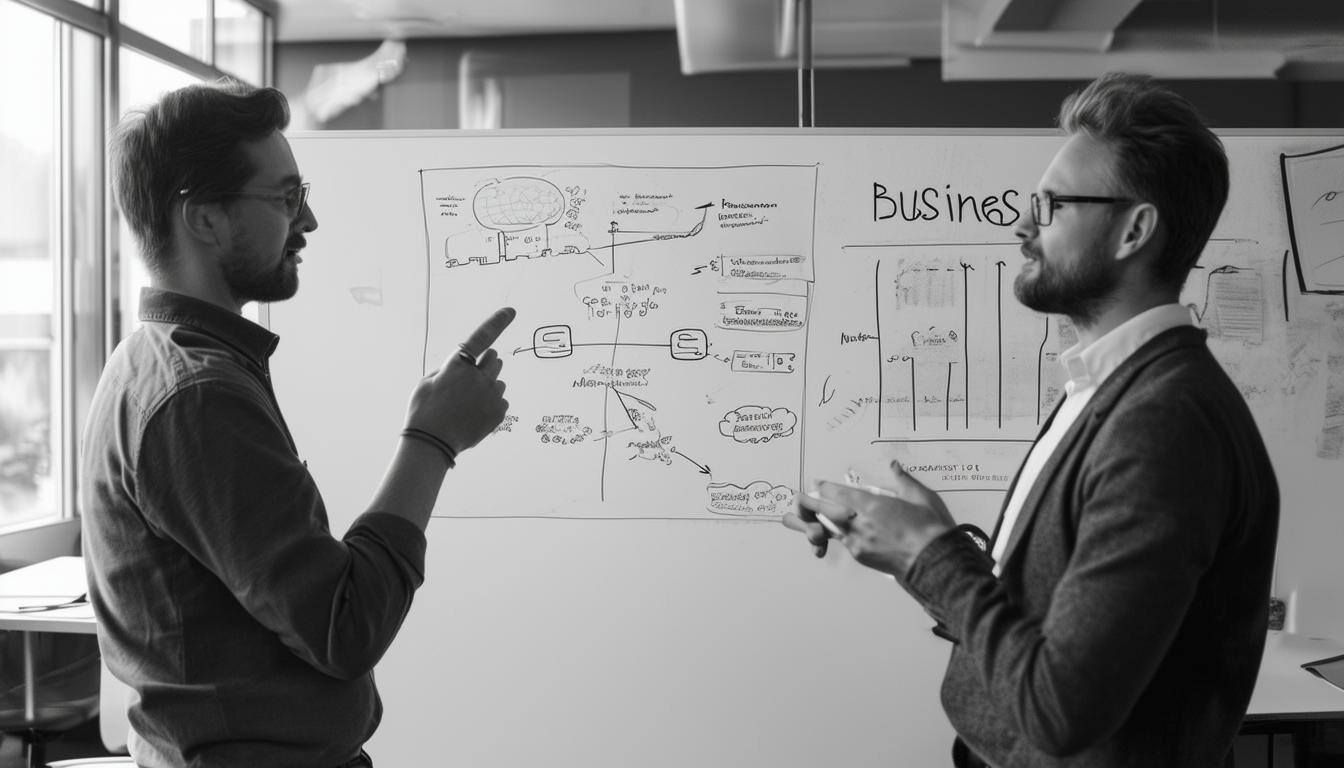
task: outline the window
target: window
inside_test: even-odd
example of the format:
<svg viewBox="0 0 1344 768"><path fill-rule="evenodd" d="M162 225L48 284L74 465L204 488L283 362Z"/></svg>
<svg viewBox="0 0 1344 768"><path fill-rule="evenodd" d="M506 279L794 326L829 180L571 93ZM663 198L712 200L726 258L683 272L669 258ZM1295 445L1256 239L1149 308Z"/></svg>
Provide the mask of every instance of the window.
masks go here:
<svg viewBox="0 0 1344 768"><path fill-rule="evenodd" d="M207 61L207 33L208 3L204 0L121 0L119 10L121 23L172 47L199 60Z"/></svg>
<svg viewBox="0 0 1344 768"><path fill-rule="evenodd" d="M65 25L62 32L69 76L63 79L66 143L61 182L63 277L62 283L62 326L60 370L52 369L62 383L63 420L57 466L72 467L77 460L78 436L105 357L103 340L105 336L104 251L104 207L108 198L103 189L104 110L102 105L103 43L99 36ZM73 516L75 499L75 472L63 472L64 515Z"/></svg>
<svg viewBox="0 0 1344 768"><path fill-rule="evenodd" d="M53 215L58 138L57 24L50 18L9 1L0 6L0 98L7 104L23 104L25 108L0 111L0 256L0 525L11 525L50 515L59 508L57 448L60 424L57 333L58 253L56 238L59 216Z"/></svg>
<svg viewBox="0 0 1344 768"><path fill-rule="evenodd" d="M120 0L121 20L105 17L103 0L0 0L0 102L22 108L0 110L0 531L74 515L78 435L106 355L125 330L133 328L140 286L148 281L127 235L105 236L109 198L104 170L104 132L115 119L105 113L103 103L144 104L170 88L227 73L261 85L267 76L270 17L256 6L272 6L257 0ZM104 65L107 30L118 30L124 22L117 59L120 76L112 83Z"/></svg>
<svg viewBox="0 0 1344 768"><path fill-rule="evenodd" d="M245 81L259 85L263 83L265 64L264 48L265 42L265 19L259 10L241 0L215 0L215 66Z"/></svg>

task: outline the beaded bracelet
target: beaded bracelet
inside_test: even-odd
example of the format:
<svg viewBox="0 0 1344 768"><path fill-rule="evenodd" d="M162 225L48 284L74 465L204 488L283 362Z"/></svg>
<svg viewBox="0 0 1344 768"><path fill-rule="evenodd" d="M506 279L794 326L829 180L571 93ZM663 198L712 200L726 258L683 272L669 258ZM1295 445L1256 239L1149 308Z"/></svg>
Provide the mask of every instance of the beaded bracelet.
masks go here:
<svg viewBox="0 0 1344 768"><path fill-rule="evenodd" d="M402 437L418 440L432 446L444 456L449 470L455 466L456 451L442 439L426 431L411 427L407 427L400 433Z"/></svg>

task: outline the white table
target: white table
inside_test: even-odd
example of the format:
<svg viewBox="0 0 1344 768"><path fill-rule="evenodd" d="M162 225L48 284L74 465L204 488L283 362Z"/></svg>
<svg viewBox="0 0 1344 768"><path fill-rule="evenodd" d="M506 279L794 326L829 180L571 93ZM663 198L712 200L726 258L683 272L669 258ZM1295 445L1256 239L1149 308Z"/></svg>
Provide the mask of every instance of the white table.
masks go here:
<svg viewBox="0 0 1344 768"><path fill-rule="evenodd" d="M72 556L56 558L0 574L0 630L23 631L23 667L25 700L25 717L30 720L36 717L35 694L35 674L32 641L32 632L59 632L85 634L96 634L96 624L91 605L86 602L71 607L31 612L18 612L19 607L50 605L64 603L86 593L86 579L82 557Z"/></svg>
<svg viewBox="0 0 1344 768"><path fill-rule="evenodd" d="M1337 641L1311 638L1280 631L1270 631L1268 637L1260 671L1247 715L1248 719L1279 719L1344 717L1344 692L1302 668L1301 664L1344 654L1344 644Z"/></svg>

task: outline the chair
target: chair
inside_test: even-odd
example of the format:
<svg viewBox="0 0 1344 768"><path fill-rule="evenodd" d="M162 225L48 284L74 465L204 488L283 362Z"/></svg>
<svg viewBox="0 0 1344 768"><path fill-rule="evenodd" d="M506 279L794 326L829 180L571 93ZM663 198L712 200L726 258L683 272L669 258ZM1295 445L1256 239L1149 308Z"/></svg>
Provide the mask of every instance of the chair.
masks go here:
<svg viewBox="0 0 1344 768"><path fill-rule="evenodd" d="M101 665L99 716L100 739L104 747L109 753L123 755L128 754L128 740L130 729L128 712L131 706L139 700L134 690L113 675L105 665Z"/></svg>
<svg viewBox="0 0 1344 768"><path fill-rule="evenodd" d="M90 635L36 632L30 633L35 674L33 690L34 710L31 719L26 715L24 678L24 632L0 632L0 734L19 736L24 746L26 765L30 768L45 766L45 744L62 733L93 718L98 713L99 697L100 659L96 638Z"/></svg>

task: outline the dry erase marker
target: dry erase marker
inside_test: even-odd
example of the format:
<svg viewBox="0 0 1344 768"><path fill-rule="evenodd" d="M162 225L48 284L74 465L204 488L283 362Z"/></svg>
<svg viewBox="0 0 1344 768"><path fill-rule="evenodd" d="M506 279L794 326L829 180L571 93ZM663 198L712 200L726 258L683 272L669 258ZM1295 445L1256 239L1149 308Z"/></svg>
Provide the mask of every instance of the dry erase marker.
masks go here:
<svg viewBox="0 0 1344 768"><path fill-rule="evenodd" d="M842 529L824 513L816 510L815 515L817 520L834 538L840 538L844 536Z"/></svg>
<svg viewBox="0 0 1344 768"><path fill-rule="evenodd" d="M817 520L828 532L832 536L836 538L840 538L844 536L845 532L838 523L834 520L825 512L819 509L812 510ZM813 490L806 492L807 497L813 500L819 506L839 507L836 503L822 497Z"/></svg>

